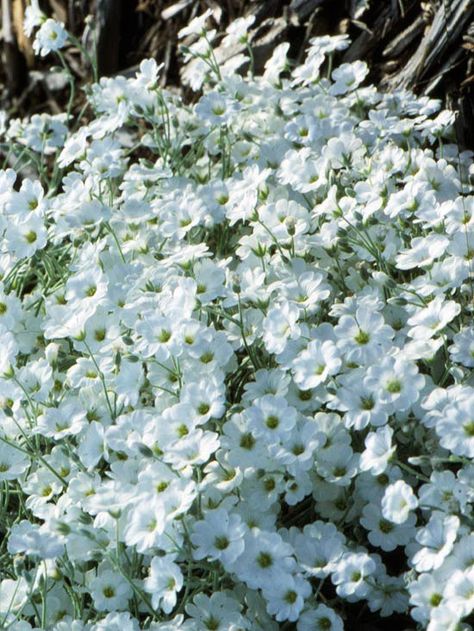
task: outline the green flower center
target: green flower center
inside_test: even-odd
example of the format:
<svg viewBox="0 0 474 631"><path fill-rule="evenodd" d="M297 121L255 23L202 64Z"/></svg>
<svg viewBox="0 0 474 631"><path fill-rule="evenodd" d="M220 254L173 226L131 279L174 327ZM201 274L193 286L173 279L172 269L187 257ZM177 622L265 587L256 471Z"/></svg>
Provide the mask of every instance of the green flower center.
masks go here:
<svg viewBox="0 0 474 631"><path fill-rule="evenodd" d="M265 569L269 567L273 564L273 560L270 554L266 552L262 552L258 555L257 560L257 562L259 566L263 569Z"/></svg>
<svg viewBox="0 0 474 631"><path fill-rule="evenodd" d="M466 423L463 426L463 427L465 434L469 437L474 437L474 420L473 420Z"/></svg>
<svg viewBox="0 0 474 631"><path fill-rule="evenodd" d="M172 335L170 331L163 329L162 329L159 334L158 337L158 341L162 343L165 343L169 341Z"/></svg>
<svg viewBox="0 0 474 631"><path fill-rule="evenodd" d="M108 585L104 587L102 591L103 595L107 598L111 598L115 596L115 589L111 586Z"/></svg>
<svg viewBox="0 0 474 631"><path fill-rule="evenodd" d="M30 231L24 235L25 240L30 244L34 243L37 239L37 233L33 231Z"/></svg>
<svg viewBox="0 0 474 631"><path fill-rule="evenodd" d="M267 418L265 423L268 428L273 430L277 428L278 427L280 422L278 417L273 415L272 415Z"/></svg>
<svg viewBox="0 0 474 631"><path fill-rule="evenodd" d="M209 404L205 403L201 403L198 407L198 411L200 415L204 415L208 413L210 409L210 408Z"/></svg>
<svg viewBox="0 0 474 631"><path fill-rule="evenodd" d="M438 593L433 593L430 599L430 603L432 607L436 607L441 603L442 599L442 595Z"/></svg>
<svg viewBox="0 0 474 631"><path fill-rule="evenodd" d="M379 521L379 527L380 531L386 534L390 533L393 530L394 526L388 521L384 519L383 519Z"/></svg>
<svg viewBox="0 0 474 631"><path fill-rule="evenodd" d="M221 551L222 551L228 548L230 542L229 541L226 536L219 536L215 538L214 544L216 548L217 549Z"/></svg>
<svg viewBox="0 0 474 631"><path fill-rule="evenodd" d="M394 394L400 393L402 389L402 385L400 381L396 379L393 379L387 383L386 388L389 393Z"/></svg>
<svg viewBox="0 0 474 631"><path fill-rule="evenodd" d="M255 439L251 433L247 433L243 434L240 440L240 447L247 450L252 450L254 447L256 442Z"/></svg>
<svg viewBox="0 0 474 631"><path fill-rule="evenodd" d="M368 343L370 339L370 335L366 332L362 330L360 330L358 334L354 337L354 339L358 344L363 345L367 344Z"/></svg>

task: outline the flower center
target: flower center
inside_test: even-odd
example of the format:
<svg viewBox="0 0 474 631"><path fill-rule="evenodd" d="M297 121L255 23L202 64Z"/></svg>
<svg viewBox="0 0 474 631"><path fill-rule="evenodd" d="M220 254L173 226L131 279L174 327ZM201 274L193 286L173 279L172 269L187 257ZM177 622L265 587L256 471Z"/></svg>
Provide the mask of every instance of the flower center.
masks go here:
<svg viewBox="0 0 474 631"><path fill-rule="evenodd" d="M229 541L226 536L219 536L215 538L214 544L216 548L217 549L222 551L228 548L230 542Z"/></svg>
<svg viewBox="0 0 474 631"><path fill-rule="evenodd" d="M209 404L205 403L201 403L198 407L198 411L200 415L204 415L208 413L210 409L210 408Z"/></svg>
<svg viewBox="0 0 474 631"><path fill-rule="evenodd" d="M111 598L115 596L115 589L111 586L108 585L104 587L102 591L103 595L107 598Z"/></svg>
<svg viewBox="0 0 474 631"><path fill-rule="evenodd" d="M366 332L362 330L360 330L358 334L354 337L354 339L358 344L363 345L367 344L368 343L370 339L370 335Z"/></svg>
<svg viewBox="0 0 474 631"><path fill-rule="evenodd" d="M430 599L430 603L432 607L436 607L441 603L442 599L442 595L438 593L433 593Z"/></svg>
<svg viewBox="0 0 474 631"><path fill-rule="evenodd" d="M285 594L284 599L288 604L293 604L296 602L297 598L297 593L295 592L296 591L290 590Z"/></svg>
<svg viewBox="0 0 474 631"><path fill-rule="evenodd" d="M24 235L25 240L30 244L34 243L37 239L37 233L33 231L30 231Z"/></svg>
<svg viewBox="0 0 474 631"><path fill-rule="evenodd" d="M392 379L394 380L391 380L387 383L386 388L389 393L394 394L400 393L402 389L402 385L400 381L396 379Z"/></svg>
<svg viewBox="0 0 474 631"><path fill-rule="evenodd" d="M279 425L279 420L277 416L271 415L266 419L266 426L270 429L276 429Z"/></svg>
<svg viewBox="0 0 474 631"><path fill-rule="evenodd" d="M251 433L246 433L242 435L242 436L239 444L241 448L248 450L252 450L255 445L256 441Z"/></svg>
<svg viewBox="0 0 474 631"><path fill-rule="evenodd" d="M269 567L273 564L273 560L270 554L266 552L262 552L258 555L257 560L257 562L259 566L263 569L265 569Z"/></svg>
<svg viewBox="0 0 474 631"><path fill-rule="evenodd" d="M473 420L466 423L463 426L463 427L465 434L469 437L474 437L474 420Z"/></svg>

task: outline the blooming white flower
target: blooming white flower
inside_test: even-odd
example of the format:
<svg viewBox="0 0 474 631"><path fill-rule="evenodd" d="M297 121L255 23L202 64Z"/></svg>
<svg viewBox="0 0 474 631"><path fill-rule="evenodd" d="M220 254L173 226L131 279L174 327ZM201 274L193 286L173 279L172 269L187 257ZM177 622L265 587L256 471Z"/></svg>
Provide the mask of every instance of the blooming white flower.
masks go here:
<svg viewBox="0 0 474 631"><path fill-rule="evenodd" d="M378 365L370 367L364 380L364 384L370 389L376 393L380 401L387 406L387 409L394 411L402 411L407 409L418 400L420 391L425 383L425 378L418 371L416 364L412 362L406 362L400 357L392 357L384 357Z"/></svg>
<svg viewBox="0 0 474 631"><path fill-rule="evenodd" d="M403 524L395 524L383 517L381 510L373 504L368 503L363 510L363 516L360 522L368 531L368 539L372 545L379 547L385 551L393 551L397 546L408 544L412 539L416 531L414 527L416 520L416 516L411 513Z"/></svg>
<svg viewBox="0 0 474 631"><path fill-rule="evenodd" d="M59 537L50 532L44 526L40 527L26 520L23 520L11 529L8 541L8 551L12 554L18 554L23 553L29 556L37 556L42 559L52 559L60 556L64 551L64 546Z"/></svg>
<svg viewBox="0 0 474 631"><path fill-rule="evenodd" d="M152 595L152 605L155 609L160 608L168 615L177 603L177 593L181 590L184 580L180 567L174 562L172 557L152 557L149 576L144 580L144 589Z"/></svg>
<svg viewBox="0 0 474 631"><path fill-rule="evenodd" d="M186 611L191 617L190 623L195 625L194 628L205 628L213 625L217 629L221 628L236 629L240 627L245 629L249 625L240 612L242 607L241 603L224 592L215 592L209 597L201 593L195 596L192 603L186 604Z"/></svg>
<svg viewBox="0 0 474 631"><path fill-rule="evenodd" d="M364 580L376 571L376 565L373 559L366 553L353 553L349 552L343 555L331 577L332 582L336 585L336 591L339 596L346 597L350 597L354 600L361 599L369 593L371 586Z"/></svg>
<svg viewBox="0 0 474 631"><path fill-rule="evenodd" d="M121 575L111 570L104 570L90 581L90 592L93 599L95 608L100 611L110 611L123 610L127 608L129 599L133 593L131 587Z"/></svg>
<svg viewBox="0 0 474 631"><path fill-rule="evenodd" d="M462 364L467 367L474 367L474 329L471 327L466 327L458 333L453 336L453 343L449 348L450 354L454 361Z"/></svg>
<svg viewBox="0 0 474 631"><path fill-rule="evenodd" d="M322 342L315 340L309 343L306 349L299 354L292 363L294 378L297 385L304 390L314 388L323 383L332 375L337 374L342 364L342 363L335 344L329 340Z"/></svg>
<svg viewBox="0 0 474 631"><path fill-rule="evenodd" d="M369 364L379 358L389 346L394 333L390 326L386 325L381 314L372 311L364 307L359 307L354 316L344 314L340 319L338 325L333 329L337 339L337 346L348 362L353 362L359 364Z"/></svg>
<svg viewBox="0 0 474 631"><path fill-rule="evenodd" d="M433 511L428 524L417 532L416 539L423 547L414 554L412 562L418 572L423 572L439 568L448 554L452 550L458 531L460 525L460 521L458 517L454 515L447 516L440 511Z"/></svg>
<svg viewBox="0 0 474 631"><path fill-rule="evenodd" d="M311 631L315 629L326 629L329 631L343 631L343 620L333 609L323 604L319 604L314 608L303 612L298 621L297 626L297 631Z"/></svg>
<svg viewBox="0 0 474 631"><path fill-rule="evenodd" d="M392 446L393 430L388 426L376 430L376 432L372 432L368 434L365 440L366 450L361 454L360 465L361 470L365 471L369 471L374 475L379 475L385 471L391 458L395 452L396 447Z"/></svg>
<svg viewBox="0 0 474 631"><path fill-rule="evenodd" d="M271 57L266 61L263 76L266 79L272 84L277 83L281 73L287 68L287 54L289 49L289 45L286 41L276 46Z"/></svg>
<svg viewBox="0 0 474 631"><path fill-rule="evenodd" d="M396 524L402 524L409 518L410 511L415 509L418 505L418 501L411 487L404 480L398 480L386 488L381 504L383 517Z"/></svg>
<svg viewBox="0 0 474 631"><path fill-rule="evenodd" d="M426 623L429 619L434 609L440 605L444 598L444 591L447 579L440 570L437 572L420 574L415 581L410 582L408 586L408 590L410 594L410 603L415 606L411 611L411 615L416 621Z"/></svg>
<svg viewBox="0 0 474 631"><path fill-rule="evenodd" d="M41 10L39 6L39 0L32 0L30 4L26 7L25 12L23 26L24 31L27 37L30 37L32 34L34 29L41 25L46 19L45 14Z"/></svg>
<svg viewBox="0 0 474 631"><path fill-rule="evenodd" d="M238 514L229 514L223 509L217 509L207 513L204 520L196 522L193 527L193 531L191 536L191 540L196 549L193 552L195 559L209 558L211 560L219 559L224 566L233 564L245 549L244 536L246 532L246 528Z"/></svg>
<svg viewBox="0 0 474 631"><path fill-rule="evenodd" d="M236 44L243 44L247 42L249 29L255 22L255 15L249 15L249 16L237 18L227 27L225 36L221 43L222 47L230 47Z"/></svg>
<svg viewBox="0 0 474 631"><path fill-rule="evenodd" d="M246 534L244 551L238 558L233 567L233 571L253 589L269 587L284 579L285 575L294 568L295 561L292 555L293 551L291 545L285 543L277 533L272 533L254 529Z"/></svg>
<svg viewBox="0 0 474 631"><path fill-rule="evenodd" d="M369 71L366 63L361 61L355 61L357 62L343 64L337 68L332 73L332 79L334 80L334 84L330 87L330 93L334 95L344 94L357 88L367 75Z"/></svg>
<svg viewBox="0 0 474 631"><path fill-rule="evenodd" d="M468 397L464 400L459 401L445 407L443 414L436 423L435 428L437 433L440 437L440 444L456 455L474 457L474 424L472 416L472 403L474 399L472 389L470 389Z"/></svg>
<svg viewBox="0 0 474 631"><path fill-rule="evenodd" d="M201 36L205 31L205 24L208 19L213 13L211 9L207 9L203 14L194 18L188 23L186 27L181 28L178 34L178 38L182 39L190 35L197 35Z"/></svg>
<svg viewBox="0 0 474 631"><path fill-rule="evenodd" d="M15 579L3 579L0 583L0 612L3 616L7 616L12 613L14 614L20 611L25 605L28 599L29 586L26 579L22 577Z"/></svg>
<svg viewBox="0 0 474 631"><path fill-rule="evenodd" d="M300 328L297 323L300 313L299 309L296 305L286 302L281 305L269 311L263 322L263 338L267 351L273 353L278 354L284 351L288 339L297 339L300 335Z"/></svg>
<svg viewBox="0 0 474 631"><path fill-rule="evenodd" d="M293 429L296 423L297 415L296 409L288 406L284 398L268 394L257 400L254 405L247 409L246 413L249 428L256 437L263 437L267 442L286 438Z"/></svg>
<svg viewBox="0 0 474 631"><path fill-rule="evenodd" d="M442 296L437 296L425 308L421 309L414 315L408 319L407 323L411 328L408 334L415 339L429 339L438 332L444 329L446 325L458 315L461 309L460 305L454 301L445 301Z"/></svg>
<svg viewBox="0 0 474 631"><path fill-rule="evenodd" d="M24 473L30 464L29 459L23 451L18 450L15 446L11 446L5 442L0 442L0 480L14 480L20 477L22 473Z"/></svg>
<svg viewBox="0 0 474 631"><path fill-rule="evenodd" d="M425 237L416 237L412 240L410 248L403 250L397 257L397 267L402 270L411 269L415 267L419 267L431 264L434 260L440 258L446 250L449 244L449 240L445 235L437 234L430 234Z"/></svg>
<svg viewBox="0 0 474 631"><path fill-rule="evenodd" d="M63 25L55 20L51 19L48 19L43 22L36 34L33 44L34 51L41 56L45 56L51 52L57 51L64 47L68 37L68 34Z"/></svg>

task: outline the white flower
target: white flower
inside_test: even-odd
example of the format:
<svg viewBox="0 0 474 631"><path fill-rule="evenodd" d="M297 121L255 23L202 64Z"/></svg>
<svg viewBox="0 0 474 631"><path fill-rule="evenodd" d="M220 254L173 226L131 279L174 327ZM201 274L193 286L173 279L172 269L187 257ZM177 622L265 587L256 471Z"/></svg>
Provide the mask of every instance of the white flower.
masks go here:
<svg viewBox="0 0 474 631"><path fill-rule="evenodd" d="M376 366L372 366L368 369L366 377L364 379L364 385L375 393L378 399L390 409L393 411L402 411L407 409L418 400L420 391L425 383L425 378L419 374L418 369L415 363L405 361L400 357L392 357L388 356L383 358L381 362Z"/></svg>
<svg viewBox="0 0 474 631"><path fill-rule="evenodd" d="M430 570L439 568L446 557L452 550L460 524L459 518L454 515L446 515L440 511L433 511L428 524L417 532L416 537L417 542L423 546L413 556L412 563L418 572L425 572Z"/></svg>
<svg viewBox="0 0 474 631"><path fill-rule="evenodd" d="M123 610L127 608L129 599L133 593L131 587L121 575L111 570L104 570L91 580L90 585L90 592L94 602L94 607L99 611L110 611Z"/></svg>
<svg viewBox="0 0 474 631"><path fill-rule="evenodd" d="M370 471L372 475L380 475L386 469L391 458L395 452L397 446L392 446L393 430L388 426L376 430L376 432L370 432L365 439L365 449L360 458L360 469L364 471Z"/></svg>
<svg viewBox="0 0 474 631"><path fill-rule="evenodd" d="M166 510L162 503L156 501L140 504L133 510L131 519L127 525L124 535L127 545L131 546L135 545L139 553L143 553L159 545L162 541L166 523Z"/></svg>
<svg viewBox="0 0 474 631"><path fill-rule="evenodd" d="M91 631L139 631L138 621L127 612L120 613L118 612L113 612L108 614L101 620L92 626ZM83 631L83 629L73 626L66 629L56 629L53 631Z"/></svg>
<svg viewBox="0 0 474 631"><path fill-rule="evenodd" d="M240 108L239 103L223 93L213 92L203 96L199 101L195 107L196 114L207 123L211 125L218 125L231 124L236 117Z"/></svg>
<svg viewBox="0 0 474 631"><path fill-rule="evenodd" d="M41 56L45 56L51 52L55 52L63 48L68 38L68 34L63 25L60 23L52 19L47 19L41 26L36 34L33 44L34 51Z"/></svg>
<svg viewBox="0 0 474 631"><path fill-rule="evenodd" d="M177 593L181 590L184 580L180 567L174 562L172 557L155 557L151 560L149 576L144 581L144 590L152 595L152 606L155 608L161 608L165 614L169 614L177 603Z"/></svg>
<svg viewBox="0 0 474 631"><path fill-rule="evenodd" d="M14 480L20 477L22 473L24 473L30 464L29 459L23 451L21 451L14 446L10 446L7 442L0 441L0 480Z"/></svg>
<svg viewBox="0 0 474 631"><path fill-rule="evenodd" d="M42 12L39 6L39 0L32 0L30 4L26 7L25 12L23 26L24 31L27 37L30 37L32 34L34 29L41 25L46 19L46 15Z"/></svg>
<svg viewBox="0 0 474 631"><path fill-rule="evenodd" d="M332 72L332 78L334 82L329 91L333 95L344 94L357 88L367 75L369 71L367 64L361 61L356 61L352 63L344 63Z"/></svg>
<svg viewBox="0 0 474 631"><path fill-rule="evenodd" d="M303 612L299 618L297 624L297 631L312 631L320 629L330 631L343 631L343 621L341 617L336 614L334 610L323 604L318 604L316 607Z"/></svg>
<svg viewBox="0 0 474 631"><path fill-rule="evenodd" d="M285 621L283 620L296 621L299 617L299 615L304 606L305 599L310 595L312 591L310 583L300 576L295 576L288 574L283 577L277 584L271 586L267 589L263 588L263 594L267 601L267 612L274 616L277 621Z"/></svg>
<svg viewBox="0 0 474 631"><path fill-rule="evenodd" d="M347 428L353 427L357 430L363 429L369 424L376 427L383 425L387 422L388 416L387 406L380 402L377 391L364 384L365 369L360 368L341 375L337 379L338 383L338 387L333 399L328 404L328 408L339 410L345 412L344 417L344 422Z"/></svg>
<svg viewBox="0 0 474 631"><path fill-rule="evenodd" d="M275 47L271 57L266 62L263 77L272 84L277 83L280 75L287 67L287 55L289 48L289 44L285 42Z"/></svg>
<svg viewBox="0 0 474 631"><path fill-rule="evenodd" d="M220 560L224 566L233 564L245 549L244 536L247 530L238 514L229 514L223 509L216 509L207 513L204 520L195 522L191 536L191 540L195 548L193 554L196 559L201 559L207 557L211 560Z"/></svg>
<svg viewBox="0 0 474 631"><path fill-rule="evenodd" d="M242 606L240 602L233 597L224 592L214 592L210 597L202 593L198 593L193 599L193 603L188 603L185 608L187 613L191 616L190 625L189 629L205 629L206 627L213 626L217 629L230 629L247 628L248 624L246 619L240 613Z"/></svg>
<svg viewBox="0 0 474 631"><path fill-rule="evenodd" d="M304 527L303 532L296 535L294 543L296 557L301 567L304 571L306 575L321 578L327 577L336 567L338 562L344 551L344 547L345 537L337 531L336 527L331 523L326 523L321 521L317 521Z"/></svg>
<svg viewBox="0 0 474 631"><path fill-rule="evenodd" d="M269 311L263 322L263 338L267 352L278 354L284 351L288 339L297 339L300 335L300 328L297 323L300 313L299 309L296 305L286 302L279 306L275 307Z"/></svg>
<svg viewBox="0 0 474 631"><path fill-rule="evenodd" d="M371 588L365 579L375 572L376 565L373 559L367 553L361 552L359 553L347 553L343 555L331 577L333 584L336 585L336 593L343 598L350 597L355 600L356 599L364 598L369 592Z"/></svg>
<svg viewBox="0 0 474 631"><path fill-rule="evenodd" d="M440 444L454 454L461 456L474 457L474 428L473 407L474 397L471 392L471 396L458 402L456 401L444 408L443 413L436 421L435 429L440 438Z"/></svg>
<svg viewBox="0 0 474 631"><path fill-rule="evenodd" d="M398 480L386 488L382 501L382 513L385 518L396 524L402 524L409 518L410 511L415 509L418 505L418 501L411 487L404 480Z"/></svg>
<svg viewBox="0 0 474 631"><path fill-rule="evenodd" d="M363 510L363 515L360 522L368 531L368 539L373 546L379 547L385 551L392 551L398 546L408 544L412 539L416 531L414 527L417 518L412 514L409 515L407 520L402 524L395 524L383 517L381 510L373 504L368 503Z"/></svg>
<svg viewBox="0 0 474 631"><path fill-rule="evenodd" d="M441 605L433 609L428 626L426 627L427 631L457 631L461 628L464 631L470 631L468 627L460 626L460 610L447 601Z"/></svg>
<svg viewBox="0 0 474 631"><path fill-rule="evenodd" d="M292 363L292 367L295 381L300 388L307 390L316 387L327 380L329 376L337 374L342 364L342 363L335 344L329 340L322 342L315 340L309 343L306 349L299 354Z"/></svg>
<svg viewBox="0 0 474 631"><path fill-rule="evenodd" d="M447 578L449 578L440 571L438 572L420 574L415 581L409 583L408 588L410 595L410 604L416 605L411 611L411 615L417 622L427 622L434 608L438 607L442 602L444 598L444 590Z"/></svg>
<svg viewBox="0 0 474 631"><path fill-rule="evenodd" d="M285 543L277 533L272 533L254 529L247 533L245 539L245 549L234 564L233 570L241 580L245 581L251 589L270 587L282 579L294 567L295 561L291 555L293 551L291 545Z"/></svg>
<svg viewBox="0 0 474 631"><path fill-rule="evenodd" d="M248 37L248 31L255 21L255 15L248 15L250 16L237 18L230 23L226 30L226 35L220 44L224 47L230 47L236 44L246 44Z"/></svg>
<svg viewBox="0 0 474 631"><path fill-rule="evenodd" d="M459 611L462 617L469 615L474 608L474 568L467 571L456 570L448 582L446 588L444 596L453 608Z"/></svg>
<svg viewBox="0 0 474 631"><path fill-rule="evenodd" d="M15 614L23 609L29 597L29 587L25 578L21 577L15 580L5 578L0 583L0 614L6 617L11 613Z"/></svg>
<svg viewBox="0 0 474 631"><path fill-rule="evenodd" d="M52 559L61 556L64 551L64 546L58 536L48 531L48 528L44 526L41 527L26 520L23 520L11 529L8 541L8 551L12 554L18 554L23 553L29 556L37 556L42 559Z"/></svg>
<svg viewBox="0 0 474 631"><path fill-rule="evenodd" d="M460 313L461 306L454 301L445 301L442 296L437 296L425 307L419 310L411 317L406 322L411 328L408 334L415 339L428 339L440 331Z"/></svg>
<svg viewBox="0 0 474 631"><path fill-rule="evenodd" d="M194 18L188 23L186 27L181 28L178 34L178 38L182 39L190 35L197 35L202 36L206 31L205 26L206 20L211 16L213 12L211 9L207 9L203 14Z"/></svg>
<svg viewBox="0 0 474 631"><path fill-rule="evenodd" d="M356 312L355 316L347 315L343 315L340 319L338 325L334 328L334 332L337 338L337 346L345 355L348 362L354 362L360 364L368 364L380 357L389 346L394 333L390 326L386 325L382 316L378 313L370 310L364 307L359 307Z"/></svg>
<svg viewBox="0 0 474 631"><path fill-rule="evenodd" d="M466 327L453 336L453 344L448 348L453 361L460 363L464 366L469 367L474 367L474 327Z"/></svg>
<svg viewBox="0 0 474 631"><path fill-rule="evenodd" d="M295 426L297 417L297 410L287 405L283 397L276 396L269 394L260 398L251 407L246 410L246 414L249 428L256 437L262 437L268 442L286 439Z"/></svg>
<svg viewBox="0 0 474 631"><path fill-rule="evenodd" d="M396 261L398 269L405 270L423 266L431 264L434 260L441 257L446 250L449 244L449 239L445 235L437 234L430 234L425 237L415 237L411 242L411 247L406 250L402 250L398 256Z"/></svg>

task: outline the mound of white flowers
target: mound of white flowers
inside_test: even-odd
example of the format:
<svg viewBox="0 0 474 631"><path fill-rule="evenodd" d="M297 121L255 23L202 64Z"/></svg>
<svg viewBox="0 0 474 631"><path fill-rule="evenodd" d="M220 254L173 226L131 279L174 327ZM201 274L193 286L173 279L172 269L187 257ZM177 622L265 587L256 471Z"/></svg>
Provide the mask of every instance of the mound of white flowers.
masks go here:
<svg viewBox="0 0 474 631"><path fill-rule="evenodd" d="M0 628L12 631L47 629L54 631L271 631L279 629L339 631L367 623L443 631L467 628L474 605L474 379L473 273L474 209L468 153L460 153L450 139L453 116L439 110L439 102L404 91L387 94L361 85L368 71L362 61L330 68L333 53L348 46L345 36L311 39L306 62L291 70L287 62L288 43L277 47L262 76L252 76L252 51L218 67L211 45L216 33L205 29L206 13L181 32L196 42L186 48L188 80L205 91L194 106L159 86L159 68L153 60L143 61L135 78L103 78L89 90L89 124L65 115L38 115L4 124L2 147L12 167L0 170L0 489ZM57 51L70 40L60 24L29 14L29 29L40 26L34 48L42 54ZM246 44L250 19L231 25L226 40ZM247 77L235 75L236 65L248 63ZM24 177L24 168L34 169L38 177Z"/></svg>

